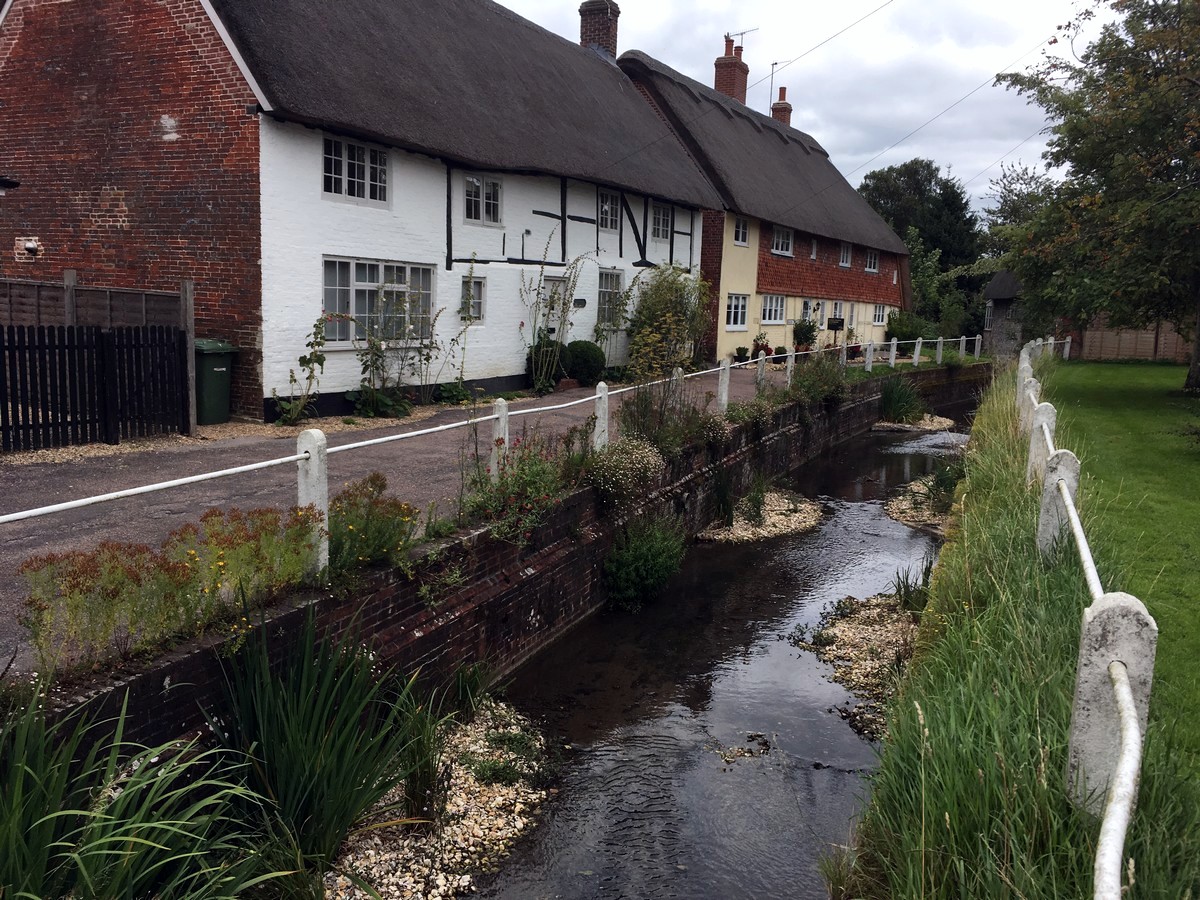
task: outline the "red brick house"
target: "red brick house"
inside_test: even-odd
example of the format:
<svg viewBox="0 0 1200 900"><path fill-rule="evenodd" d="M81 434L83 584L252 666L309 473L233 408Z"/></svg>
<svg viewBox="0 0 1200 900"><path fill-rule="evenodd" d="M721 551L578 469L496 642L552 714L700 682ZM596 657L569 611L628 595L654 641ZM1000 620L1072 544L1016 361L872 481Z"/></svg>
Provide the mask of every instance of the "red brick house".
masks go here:
<svg viewBox="0 0 1200 900"><path fill-rule="evenodd" d="M715 91L634 50L621 55L619 64L674 129L722 198L723 209L705 211L701 269L713 288L713 342L718 358L750 344L757 333L765 332L771 346L791 346L791 323L802 318L815 319L823 329L829 318L841 318L858 341L883 340L888 313L905 305L910 289L905 244L835 168L816 139L790 127L791 109L782 87L770 118L744 106L749 68L742 58L742 49L727 38L725 52L715 63ZM819 344L834 340L832 334L821 334Z"/></svg>

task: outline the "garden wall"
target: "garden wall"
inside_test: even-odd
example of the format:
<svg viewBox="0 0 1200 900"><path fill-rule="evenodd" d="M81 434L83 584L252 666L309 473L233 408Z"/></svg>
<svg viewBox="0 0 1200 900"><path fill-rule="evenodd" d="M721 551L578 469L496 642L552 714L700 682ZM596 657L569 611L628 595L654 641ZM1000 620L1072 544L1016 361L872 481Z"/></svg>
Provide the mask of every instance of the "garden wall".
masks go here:
<svg viewBox="0 0 1200 900"><path fill-rule="evenodd" d="M565 497L524 548L492 539L484 529L432 544L412 575L392 570L365 574L352 591L303 595L299 605L268 613L262 625L282 655L287 635L296 634L308 607L315 606L320 623L340 633L356 628L387 662L409 672L418 667L433 683L442 681L461 665L483 659L503 675L566 632L604 604L603 563L612 544L616 522L598 509L590 487ZM878 418L881 379L852 384L849 399L834 410L790 404L776 411L769 427L738 426L723 446L692 447L671 463L647 506L677 515L694 534L717 518L721 495L742 495L756 472L770 477L785 476L831 447L867 431ZM205 728L202 712L221 691L222 638L214 636L165 655L144 671L96 689L75 701L106 717L117 713L128 691L127 739L156 745ZM952 371L942 368L904 372L933 408L974 400L991 381L992 365L980 364Z"/></svg>

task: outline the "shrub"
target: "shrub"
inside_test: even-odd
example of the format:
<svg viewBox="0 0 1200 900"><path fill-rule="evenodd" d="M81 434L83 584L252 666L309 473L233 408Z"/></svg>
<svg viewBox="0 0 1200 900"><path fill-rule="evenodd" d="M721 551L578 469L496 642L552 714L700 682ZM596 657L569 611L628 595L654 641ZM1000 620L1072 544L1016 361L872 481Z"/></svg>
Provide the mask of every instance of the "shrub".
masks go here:
<svg viewBox="0 0 1200 900"><path fill-rule="evenodd" d="M964 366L965 362L963 358L956 350L950 349L944 349L942 360L942 365L952 374L958 371Z"/></svg>
<svg viewBox="0 0 1200 900"><path fill-rule="evenodd" d="M496 479L492 478L490 467L476 466L470 476L469 492L463 502L463 510L467 515L489 523L492 536L520 544L531 538L533 529L543 521L549 509L558 503L562 484L558 464L541 439L534 434L518 438L500 454Z"/></svg>
<svg viewBox="0 0 1200 900"><path fill-rule="evenodd" d="M420 510L409 504L385 495L387 484L386 477L377 472L349 485L335 496L330 503L329 529L330 535L330 570L336 575L343 575L355 568L381 562L401 564L407 560L409 551L414 544L421 522Z"/></svg>
<svg viewBox="0 0 1200 900"><path fill-rule="evenodd" d="M774 404L766 397L760 396L748 401L731 401L726 409L725 418L730 424L749 424L758 429L764 429L769 427L774 411Z"/></svg>
<svg viewBox="0 0 1200 900"><path fill-rule="evenodd" d="M572 364L571 354L567 346L558 341L543 337L526 352L526 373L535 392L542 394L552 392L558 380L567 376Z"/></svg>
<svg viewBox="0 0 1200 900"><path fill-rule="evenodd" d="M812 403L819 402L831 407L835 407L845 400L849 392L845 371L837 357L831 353L823 353L812 357L808 357L804 363L795 367L791 389L792 395L801 403Z"/></svg>
<svg viewBox="0 0 1200 900"><path fill-rule="evenodd" d="M885 421L901 423L913 423L919 421L924 414L924 405L918 392L907 379L900 377L889 377L881 384L881 405L880 414Z"/></svg>
<svg viewBox="0 0 1200 900"><path fill-rule="evenodd" d="M892 311L888 317L884 340L890 341L894 338L900 342L911 341L932 335L936 336L937 326L909 311L904 310Z"/></svg>
<svg viewBox="0 0 1200 900"><path fill-rule="evenodd" d="M707 333L710 317L708 300L709 286L703 279L689 275L687 270L672 266L658 266L641 282L636 308L630 317L628 328L630 343L630 375L635 380L645 380L667 375L676 367L686 367L698 360L702 341Z"/></svg>
<svg viewBox="0 0 1200 900"><path fill-rule="evenodd" d="M472 396L462 380L455 380L437 385L435 393L437 401L443 403L461 405L471 401Z"/></svg>
<svg viewBox="0 0 1200 900"><path fill-rule="evenodd" d="M797 321L793 324L792 331L793 341L796 346L811 346L816 340L818 330L817 321L810 319L802 319Z"/></svg>
<svg viewBox="0 0 1200 900"><path fill-rule="evenodd" d="M668 380L657 383L640 385L630 394L626 394L616 414L622 436L636 436L654 445L666 459L677 458L684 447L702 439L705 410L694 403L687 383Z"/></svg>
<svg viewBox="0 0 1200 900"><path fill-rule="evenodd" d="M686 549L687 536L678 522L666 516L651 516L632 519L619 533L605 565L605 580L610 600L622 608L636 612L644 603L653 600L673 575L679 571Z"/></svg>
<svg viewBox="0 0 1200 900"><path fill-rule="evenodd" d="M784 346L780 345L775 347L773 353L776 358L781 358L786 357L788 352L788 348Z"/></svg>
<svg viewBox="0 0 1200 900"><path fill-rule="evenodd" d="M570 364L567 370L569 377L576 379L582 386L591 386L597 384L604 372L606 364L605 354L602 348L594 342L583 340L576 340L567 345Z"/></svg>
<svg viewBox="0 0 1200 900"><path fill-rule="evenodd" d="M750 489L742 503L742 509L743 515L747 521L756 526L761 526L764 521L764 509L766 497L770 486L769 480L760 473L756 473L753 478Z"/></svg>
<svg viewBox="0 0 1200 900"><path fill-rule="evenodd" d="M621 509L629 507L653 488L662 474L665 463L663 457L653 445L639 437L627 436L598 451L593 458L588 474L590 480L599 497L601 503L609 507Z"/></svg>

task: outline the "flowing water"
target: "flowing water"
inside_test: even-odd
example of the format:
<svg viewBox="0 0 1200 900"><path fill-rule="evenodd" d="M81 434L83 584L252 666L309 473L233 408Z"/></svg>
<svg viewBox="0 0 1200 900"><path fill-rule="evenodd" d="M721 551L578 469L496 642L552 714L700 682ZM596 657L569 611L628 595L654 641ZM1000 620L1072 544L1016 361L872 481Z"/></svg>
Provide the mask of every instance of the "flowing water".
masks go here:
<svg viewBox="0 0 1200 900"><path fill-rule="evenodd" d="M884 590L898 569L918 566L935 548L931 537L888 519L880 501L902 484L931 470L937 459L963 440L962 434L870 435L845 445L802 469L790 487L822 501L826 514L820 526L809 533L746 545L696 545L665 595L636 615L602 611L522 667L507 694L522 711L541 720L567 749L560 793L545 806L543 821L508 859L502 872L482 884L482 896L498 898L793 898L826 896L816 865L832 844L844 844L866 791L864 776L875 764L875 747L852 731L837 711L854 700L830 678L832 668L785 640L797 625L813 626L825 608L845 596L866 597ZM754 755L733 756L737 747Z"/></svg>

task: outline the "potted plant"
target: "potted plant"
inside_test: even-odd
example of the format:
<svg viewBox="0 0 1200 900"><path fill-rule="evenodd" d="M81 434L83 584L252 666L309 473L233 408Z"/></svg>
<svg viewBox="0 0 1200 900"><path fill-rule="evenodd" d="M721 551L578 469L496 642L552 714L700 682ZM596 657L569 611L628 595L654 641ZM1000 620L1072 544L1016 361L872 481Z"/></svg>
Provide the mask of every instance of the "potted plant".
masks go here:
<svg viewBox="0 0 1200 900"><path fill-rule="evenodd" d="M744 346L740 346L735 349L734 361L739 363L748 361L749 357L749 348Z"/></svg>
<svg viewBox="0 0 1200 900"><path fill-rule="evenodd" d="M856 359L860 357L862 353L862 347L856 334L854 329L850 328L846 332L845 340L848 359Z"/></svg>
<svg viewBox="0 0 1200 900"><path fill-rule="evenodd" d="M773 356L773 349L765 332L761 331L753 338L753 345L751 353L752 358L757 359L760 353L765 353L768 357Z"/></svg>
<svg viewBox="0 0 1200 900"><path fill-rule="evenodd" d="M792 328L794 345L797 351L807 351L811 349L817 335L817 323L809 319L800 319L794 323Z"/></svg>
<svg viewBox="0 0 1200 900"><path fill-rule="evenodd" d="M774 358L777 360L782 360L786 358L788 350L785 346L780 345L774 348Z"/></svg>

